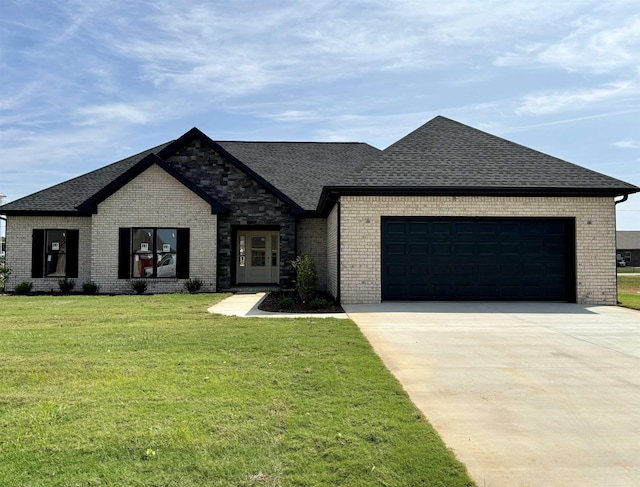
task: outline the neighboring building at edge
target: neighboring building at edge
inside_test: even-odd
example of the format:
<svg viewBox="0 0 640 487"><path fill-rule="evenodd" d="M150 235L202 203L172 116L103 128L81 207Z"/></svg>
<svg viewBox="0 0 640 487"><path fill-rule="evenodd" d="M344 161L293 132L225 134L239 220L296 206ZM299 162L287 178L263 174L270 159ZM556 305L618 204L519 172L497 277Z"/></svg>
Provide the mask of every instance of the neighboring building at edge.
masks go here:
<svg viewBox="0 0 640 487"><path fill-rule="evenodd" d="M621 259L627 267L628 266L640 267L640 231L616 231L616 238L617 258Z"/></svg>

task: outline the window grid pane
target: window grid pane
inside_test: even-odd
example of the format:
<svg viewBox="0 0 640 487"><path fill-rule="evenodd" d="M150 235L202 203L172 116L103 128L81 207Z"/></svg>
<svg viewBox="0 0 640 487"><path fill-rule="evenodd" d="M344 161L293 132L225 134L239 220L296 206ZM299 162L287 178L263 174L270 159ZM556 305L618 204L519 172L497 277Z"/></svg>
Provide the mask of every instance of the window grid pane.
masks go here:
<svg viewBox="0 0 640 487"><path fill-rule="evenodd" d="M177 229L157 228L134 228L132 231L132 277L136 278L140 278L144 277L149 278L176 278L176 264L178 260L177 245Z"/></svg>

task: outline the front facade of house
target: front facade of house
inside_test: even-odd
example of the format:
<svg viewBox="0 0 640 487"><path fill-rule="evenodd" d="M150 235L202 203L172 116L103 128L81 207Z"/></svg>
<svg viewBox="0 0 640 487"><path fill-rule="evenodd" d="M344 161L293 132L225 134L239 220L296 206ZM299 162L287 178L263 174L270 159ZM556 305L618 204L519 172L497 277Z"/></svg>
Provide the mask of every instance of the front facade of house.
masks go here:
<svg viewBox="0 0 640 487"><path fill-rule="evenodd" d="M129 293L132 281L146 279L149 293L180 292L186 279L197 278L204 282L203 291L214 292L245 286L293 287L295 278L291 261L304 252L315 258L321 287L346 304L379 302L383 300L505 300L564 301L591 304L616 304L615 233L615 197L639 191L637 187L578 167L439 117L382 152L365 144L214 142L195 128L177 140L3 206L0 212L7 215L7 266L12 269L7 289L27 280L35 291L56 291L61 278L97 282L102 293ZM468 152L478 138L483 152ZM501 164L515 164L515 171L505 171Z"/></svg>

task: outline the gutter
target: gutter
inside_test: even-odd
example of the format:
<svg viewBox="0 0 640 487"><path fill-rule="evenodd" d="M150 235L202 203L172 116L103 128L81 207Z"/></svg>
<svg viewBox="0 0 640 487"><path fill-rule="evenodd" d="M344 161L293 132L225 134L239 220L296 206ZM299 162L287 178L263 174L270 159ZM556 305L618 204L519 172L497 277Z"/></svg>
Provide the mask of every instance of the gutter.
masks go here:
<svg viewBox="0 0 640 487"><path fill-rule="evenodd" d="M628 194L624 194L622 199L620 200L614 200L614 205L625 202L628 198Z"/></svg>

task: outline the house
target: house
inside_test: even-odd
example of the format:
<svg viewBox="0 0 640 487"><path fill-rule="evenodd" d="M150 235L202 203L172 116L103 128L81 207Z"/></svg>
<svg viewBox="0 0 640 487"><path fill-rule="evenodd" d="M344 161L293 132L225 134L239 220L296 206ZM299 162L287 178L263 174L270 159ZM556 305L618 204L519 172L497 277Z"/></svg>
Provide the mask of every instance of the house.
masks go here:
<svg viewBox="0 0 640 487"><path fill-rule="evenodd" d="M640 267L640 231L616 231L616 249L617 255L621 256L624 261L626 266Z"/></svg>
<svg viewBox="0 0 640 487"><path fill-rule="evenodd" d="M519 145L440 116L435 118L383 151L363 143L318 143L215 141L195 128L173 141L4 205L0 211L7 216L7 262L12 271L7 289L23 281L32 281L34 290L56 290L59 278L69 277L81 282L93 280L107 293L129 293L132 280L147 279L149 292L180 292L186 278L201 278L205 291L227 290L242 285L278 285L287 289L295 284L291 260L305 252L316 259L321 286L344 303L374 303L383 300L545 300L616 305L615 228L615 198L638 192L640 188Z"/></svg>

